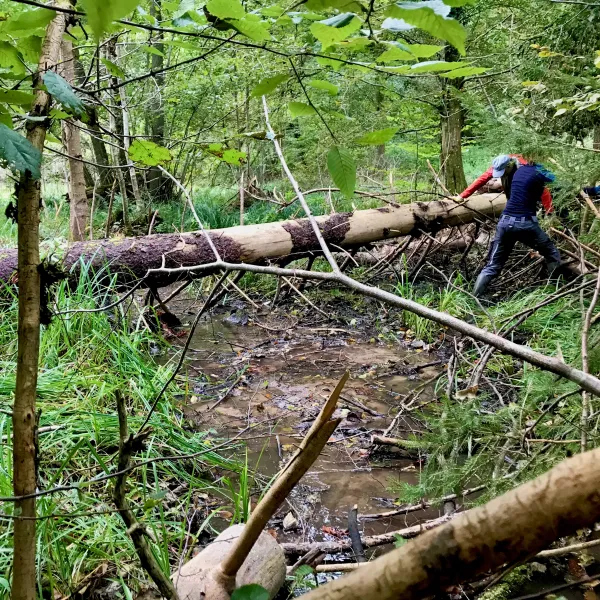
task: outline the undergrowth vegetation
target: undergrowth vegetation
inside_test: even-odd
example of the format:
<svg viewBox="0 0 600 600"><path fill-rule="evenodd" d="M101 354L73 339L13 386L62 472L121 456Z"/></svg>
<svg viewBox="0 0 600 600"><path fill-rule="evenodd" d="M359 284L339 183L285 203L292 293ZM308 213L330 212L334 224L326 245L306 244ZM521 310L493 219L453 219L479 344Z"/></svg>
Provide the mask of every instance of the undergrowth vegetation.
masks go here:
<svg viewBox="0 0 600 600"><path fill-rule="evenodd" d="M457 349L463 352L461 364L455 375L456 386L459 391L447 397L447 377L438 382L439 403L429 404L416 416L424 426L421 434L412 436L408 443L427 457L417 486L402 484L396 488L401 502L417 502L424 497L435 498L485 484L487 489L472 502L483 503L503 492L546 471L559 461L579 451L581 432L581 396L575 384L496 352L487 364L487 377L476 390L469 390L469 377L485 349L468 344L461 350L462 342ZM512 334L514 338L545 354L562 357L568 364L581 366L582 301L579 294L571 294L539 309ZM510 298L488 305L484 314L471 297L464 293L453 291L451 302L457 314L491 330L512 320L514 316L543 302L557 288L549 286L514 294ZM600 335L594 332L589 344L590 372L595 373L600 367ZM414 299L443 309L443 300L433 304L431 291L421 296L415 294ZM595 426L588 434L590 447L598 446L599 440L598 421L594 419ZM414 328L419 326L414 315L411 319ZM588 297L582 304L587 307Z"/></svg>
<svg viewBox="0 0 600 600"><path fill-rule="evenodd" d="M144 329L136 329L122 308L101 312L68 312L78 309L92 310L110 302L113 296L106 284L107 272L93 276L83 269L75 290L62 281L52 299L57 316L42 334L38 395L40 411L38 489L64 488L58 493L39 496L37 538L40 549L38 586L41 597L64 597L79 587L90 573L102 573L120 587L125 598L131 596L145 579L129 535L112 502L113 480L102 478L116 470L119 435L115 396L119 392L126 398L130 429L134 431L142 425L155 397L171 373L170 363L160 367L151 357L150 351L162 342ZM247 468L211 449L219 444L209 432L189 431L178 408L172 385L159 403L149 423L152 433L144 450L134 458L139 467L129 475L130 498L139 520L158 541L153 547L162 570L168 574L179 559L190 553L198 536L207 528L217 507L205 510L191 532L186 516L189 507L198 503L197 494L217 494L224 506L237 506L232 521L243 521L247 516L248 477ZM13 295L4 306L0 332L0 436L0 496L12 497L11 414L15 383L17 341L16 328L17 300ZM6 502L0 520L0 586L10 578L12 537L12 503ZM181 456L200 453L197 457L181 460ZM242 472L241 480L234 475Z"/></svg>

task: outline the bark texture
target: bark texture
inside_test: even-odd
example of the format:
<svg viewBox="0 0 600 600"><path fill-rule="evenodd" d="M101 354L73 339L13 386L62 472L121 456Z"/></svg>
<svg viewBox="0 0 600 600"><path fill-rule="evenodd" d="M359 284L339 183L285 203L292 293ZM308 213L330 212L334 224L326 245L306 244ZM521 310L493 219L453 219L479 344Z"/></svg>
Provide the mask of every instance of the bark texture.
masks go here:
<svg viewBox="0 0 600 600"><path fill-rule="evenodd" d="M471 580L479 575L507 564L515 564L535 554L560 537L571 534L581 527L590 526L600 518L600 491L597 484L600 474L600 448L564 461L547 473L493 500L485 505L461 514L445 525L425 533L398 549L370 563L368 569L363 569L321 587L305 596L306 600L410 600L435 596L450 586Z"/></svg>
<svg viewBox="0 0 600 600"><path fill-rule="evenodd" d="M441 150L440 163L442 175L446 188L453 194L461 193L467 186L462 157L462 131L464 123L464 113L460 97L460 93L464 82L462 78L447 80L442 79L441 137ZM444 52L444 59L449 62L459 61L461 57L457 50L451 46L447 46ZM452 16L459 21L464 21L463 8L452 8Z"/></svg>
<svg viewBox="0 0 600 600"><path fill-rule="evenodd" d="M81 241L85 239L90 217L90 209L87 198L84 165L81 161L82 155L81 134L79 128L73 124L72 119L68 119L63 122L63 140L69 159L69 184L70 218L69 238L73 241ZM62 75L72 86L75 81L75 63L72 42L65 39L62 43Z"/></svg>
<svg viewBox="0 0 600 600"><path fill-rule="evenodd" d="M15 496L33 494L36 489L36 393L39 355L41 280L40 273L39 230L40 181L32 178L31 173L27 171L21 176L18 188L18 277L19 299L18 324L18 355L15 397L13 412L13 485ZM15 503L15 514L26 518L14 520L14 552L12 592L12 600L36 600L36 544L35 497ZM65 15L57 12L55 18L48 25L39 63L39 74L56 65L60 58L61 39L65 29ZM35 73L34 82L36 86L35 99L29 114L35 117L48 117L52 99L47 92L40 88L41 76ZM48 119L29 121L27 127L27 138L38 150L43 151ZM64 0L57 5L66 6Z"/></svg>
<svg viewBox="0 0 600 600"><path fill-rule="evenodd" d="M471 222L483 215L494 217L500 214L506 203L504 196L493 194L475 196L466 203L458 205L450 201L437 201L404 205L398 208L381 208L317 217L323 235L328 244L344 247L356 247L376 241L404 236L422 231L435 232L444 227ZM64 259L64 268L77 274L82 259L97 268L108 264L112 271L118 273L121 284L128 284L145 276L148 269L157 269L163 265L170 268L199 265L214 262L215 258L202 232L182 234L157 234L135 238L79 242L71 245ZM308 252L319 251L319 244L307 219L243 226L211 231L210 236L225 262L259 263L272 259L301 257ZM16 267L16 251L10 249L0 250L0 281L10 281ZM192 277L192 273L155 274L144 283L160 287L181 279Z"/></svg>

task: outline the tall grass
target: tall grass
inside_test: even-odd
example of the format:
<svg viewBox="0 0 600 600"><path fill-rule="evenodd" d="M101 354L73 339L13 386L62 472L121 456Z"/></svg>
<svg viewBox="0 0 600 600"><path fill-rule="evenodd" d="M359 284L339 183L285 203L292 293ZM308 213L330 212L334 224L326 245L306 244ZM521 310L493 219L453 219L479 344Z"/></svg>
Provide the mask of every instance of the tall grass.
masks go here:
<svg viewBox="0 0 600 600"><path fill-rule="evenodd" d="M76 590L85 577L96 570L106 570L106 577L118 583L126 595L138 591L145 579L126 529L111 503L113 481L93 482L94 478L115 470L119 430L114 394L118 389L127 399L130 427L133 431L141 425L154 397L169 377L171 365L159 366L149 358L149 347L162 343L147 332L132 330L123 308L106 312L65 314L58 316L42 331L39 388L40 428L57 427L40 435L39 462L39 489L76 485L74 489L43 496L38 501L38 586L40 598L65 596ZM169 573L187 536L186 514L194 493L219 491L225 505L238 500L222 481L223 473L244 471L239 463L210 450L215 443L206 432L189 431L175 399L176 386L170 386L150 421L152 433L144 450L136 457L136 461L189 454L205 448L207 453L193 460L161 460L138 469L129 476L129 499L139 519L158 541L152 546L165 573ZM0 447L0 495L12 496L11 420L10 413L14 396L16 360L16 300L14 296L4 308L0 331L0 434L4 443ZM59 285L54 298L55 308L61 311L93 307L112 296L104 282L84 268L74 290L65 281ZM13 505L4 502L4 511L0 518L0 584L11 579ZM191 493L169 499L168 491L184 483Z"/></svg>

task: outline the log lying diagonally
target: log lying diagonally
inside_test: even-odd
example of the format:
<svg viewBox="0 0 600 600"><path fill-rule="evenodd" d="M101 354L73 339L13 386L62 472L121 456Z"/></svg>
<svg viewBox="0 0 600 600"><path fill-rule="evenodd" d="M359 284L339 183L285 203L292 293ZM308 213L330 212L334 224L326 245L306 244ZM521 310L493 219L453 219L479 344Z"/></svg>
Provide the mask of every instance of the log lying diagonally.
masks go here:
<svg viewBox="0 0 600 600"><path fill-rule="evenodd" d="M600 494L597 483L600 476L600 448L564 461L545 474L481 506L460 515L448 523L425 533L395 550L370 563L368 567L329 583L303 596L304 600L417 600L437 595L450 586L473 580L479 575L507 564L513 565L534 555L562 536L571 534L581 527L593 525L600 517Z"/></svg>
<svg viewBox="0 0 600 600"><path fill-rule="evenodd" d="M483 216L497 217L505 206L505 197L497 194L487 194L475 197L465 204L457 204L451 201L420 202L404 205L399 208L386 207L317 217L325 239L332 249L355 247L381 240L396 238L420 230L435 232L442 228L470 222ZM149 269L169 268L207 264L216 260L202 232L182 234L156 234L142 237L79 242L70 245L64 258L64 268L76 272L82 260L98 267L109 265L112 272L117 274L120 282L126 284L143 278ZM319 251L319 244L307 219L300 219L210 231L210 236L224 261L232 263L263 263L270 260L301 255L309 251ZM0 249L0 281L9 281L16 268L16 249ZM145 284L160 287L195 275L189 272L176 274L154 273L146 279Z"/></svg>

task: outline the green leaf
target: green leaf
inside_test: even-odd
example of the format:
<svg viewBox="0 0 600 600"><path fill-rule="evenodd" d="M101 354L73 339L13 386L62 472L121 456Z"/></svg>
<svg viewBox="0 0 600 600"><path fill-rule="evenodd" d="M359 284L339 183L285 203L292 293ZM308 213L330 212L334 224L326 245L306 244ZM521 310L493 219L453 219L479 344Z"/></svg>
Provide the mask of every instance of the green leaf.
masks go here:
<svg viewBox="0 0 600 600"><path fill-rule="evenodd" d="M122 68L113 62L105 58L101 58L101 61L105 66L110 74L115 77L122 79L126 79L126 75Z"/></svg>
<svg viewBox="0 0 600 600"><path fill-rule="evenodd" d="M0 124L4 124L4 125L12 130L13 126L12 119L10 113L5 110L0 106Z"/></svg>
<svg viewBox="0 0 600 600"><path fill-rule="evenodd" d="M387 129L378 130L368 133L355 140L356 143L362 145L381 145L391 141L398 130L398 128L385 128Z"/></svg>
<svg viewBox="0 0 600 600"><path fill-rule="evenodd" d="M327 81L323 80L312 80L308 82L309 86L313 88L326 91L329 95L334 96L339 93L339 87Z"/></svg>
<svg viewBox="0 0 600 600"><path fill-rule="evenodd" d="M331 8L336 9L340 11L365 12L365 7L361 5L361 3L356 0L307 0L305 3L305 7L312 11L320 11Z"/></svg>
<svg viewBox="0 0 600 600"><path fill-rule="evenodd" d="M310 116L316 114L315 109L309 105L301 102L289 102L288 107L289 111L293 119L294 118L304 116Z"/></svg>
<svg viewBox="0 0 600 600"><path fill-rule="evenodd" d="M15 90L0 89L0 102L8 104L18 105L23 106L31 106L36 97L32 93Z"/></svg>
<svg viewBox="0 0 600 600"><path fill-rule="evenodd" d="M289 79L289 75L285 74L280 74L272 77L261 80L256 86L252 89L251 94L252 97L260 97L268 94L274 91L280 84Z"/></svg>
<svg viewBox="0 0 600 600"><path fill-rule="evenodd" d="M55 11L43 8L38 8L40 9L29 10L20 14L17 16L8 20L4 28L4 31L14 34L17 32L30 32L37 29L45 28L54 17L56 13Z"/></svg>
<svg viewBox="0 0 600 600"><path fill-rule="evenodd" d="M136 139L131 145L129 149L129 157L135 162L148 166L155 166L170 161L172 158L170 151L166 148L159 145L149 140Z"/></svg>
<svg viewBox="0 0 600 600"><path fill-rule="evenodd" d="M39 36L29 36L24 38L19 39L19 50L26 62L37 64L41 55L42 43L42 38Z"/></svg>
<svg viewBox="0 0 600 600"><path fill-rule="evenodd" d="M25 74L25 69L21 56L17 48L11 44L5 41L0 41L0 68L9 69L18 74Z"/></svg>
<svg viewBox="0 0 600 600"><path fill-rule="evenodd" d="M457 48L461 54L465 55L466 30L457 20L446 18L446 11L442 8L446 6L449 11L451 8L436 0L426 0L421 2L403 3L392 5L385 11L387 16L403 20L410 25L420 28L434 36L447 41Z"/></svg>
<svg viewBox="0 0 600 600"><path fill-rule="evenodd" d="M473 4L478 0L443 0L444 4L445 4L451 7L460 7L471 4Z"/></svg>
<svg viewBox="0 0 600 600"><path fill-rule="evenodd" d="M354 37L349 40L337 43L336 45L341 48L349 52L364 52L371 46L375 44L374 41L364 37Z"/></svg>
<svg viewBox="0 0 600 600"><path fill-rule="evenodd" d="M227 22L237 31L254 41L266 41L271 40L271 35L269 31L269 26L267 22L251 19L252 15L248 15L246 18L238 20L228 20Z"/></svg>
<svg viewBox="0 0 600 600"><path fill-rule="evenodd" d="M315 572L313 568L309 565L304 564L298 567L294 573L294 577L300 578L305 577L314 573Z"/></svg>
<svg viewBox="0 0 600 600"><path fill-rule="evenodd" d="M11 168L21 172L30 171L32 175L36 180L42 176L40 171L42 156L41 152L37 149L23 136L9 128L4 124L0 123L0 159L6 163Z"/></svg>
<svg viewBox="0 0 600 600"><path fill-rule="evenodd" d="M321 21L319 21L323 24L331 27L340 28L345 27L353 21L355 14L349 12L347 13L343 13Z"/></svg>
<svg viewBox="0 0 600 600"><path fill-rule="evenodd" d="M327 156L327 163L328 169L334 182L344 195L349 199L353 196L356 185L356 164L351 154L347 151L338 147L333 147L329 152Z"/></svg>
<svg viewBox="0 0 600 600"><path fill-rule="evenodd" d="M149 54L154 55L161 56L165 56L163 52L162 52L157 48L153 47L155 46L143 45L145 46L141 46L141 50Z"/></svg>
<svg viewBox="0 0 600 600"><path fill-rule="evenodd" d="M84 111L84 107L83 103L79 97L77 97L69 83L59 75L52 71L47 71L43 76L44 83L48 91L55 99L61 103L64 108L69 109L77 115L81 115Z"/></svg>
<svg viewBox="0 0 600 600"><path fill-rule="evenodd" d="M336 73L346 64L342 61L338 60L332 57L331 58L325 57L317 57L317 63L321 66L328 66L332 68Z"/></svg>
<svg viewBox="0 0 600 600"><path fill-rule="evenodd" d="M47 132L46 137L46 141L49 142L53 143L60 144L62 145L62 141L58 139L55 135L50 132Z"/></svg>
<svg viewBox="0 0 600 600"><path fill-rule="evenodd" d="M396 45L391 46L377 58L377 62L383 63L387 63L397 61L415 60L415 55L410 52L407 48L403 48L404 44L400 44Z"/></svg>
<svg viewBox="0 0 600 600"><path fill-rule="evenodd" d="M68 113L55 108L54 108L50 110L49 116L51 119L60 120L68 118L72 115Z"/></svg>
<svg viewBox="0 0 600 600"><path fill-rule="evenodd" d="M278 18L285 14L286 11L287 10L278 5L274 5L266 7L260 9L261 14L267 17Z"/></svg>
<svg viewBox="0 0 600 600"><path fill-rule="evenodd" d="M407 46L410 52L415 56L419 58L429 58L433 56L442 50L443 46L424 44L412 44Z"/></svg>
<svg viewBox="0 0 600 600"><path fill-rule="evenodd" d="M462 62L431 61L425 61L411 66L411 72L416 73L427 73L447 71L468 66L468 63Z"/></svg>
<svg viewBox="0 0 600 600"><path fill-rule="evenodd" d="M483 67L467 66L467 67L455 69L446 73L443 73L439 76L451 79L455 78L472 76L481 74L486 72L488 69Z"/></svg>
<svg viewBox="0 0 600 600"><path fill-rule="evenodd" d="M234 149L226 149L222 154L222 160L227 163L232 165L239 166L243 163L247 156L246 152L241 151Z"/></svg>
<svg viewBox="0 0 600 600"><path fill-rule="evenodd" d="M254 584L249 584L251 585L246 585L239 588L234 591L231 596L231 600L269 600L269 592L261 586Z"/></svg>
<svg viewBox="0 0 600 600"><path fill-rule="evenodd" d="M206 6L209 13L220 19L243 19L246 14L244 8L239 0L210 0Z"/></svg>
<svg viewBox="0 0 600 600"><path fill-rule="evenodd" d="M310 30L314 37L321 42L323 48L326 48L345 39L353 33L360 29L362 24L360 20L353 15L349 22L343 26L334 26L328 25L326 21L322 21L311 24ZM326 20L331 22L331 19ZM345 15L340 15L341 17Z"/></svg>
<svg viewBox="0 0 600 600"><path fill-rule="evenodd" d="M141 0L79 0L79 4L86 13L88 24L97 40L99 40L108 30L113 22L123 18L130 14L140 4Z"/></svg>
<svg viewBox="0 0 600 600"><path fill-rule="evenodd" d="M567 113L568 111L569 110L565 108L561 108L557 110L554 116L555 117L557 117Z"/></svg>

